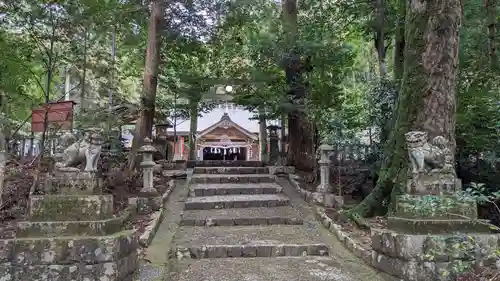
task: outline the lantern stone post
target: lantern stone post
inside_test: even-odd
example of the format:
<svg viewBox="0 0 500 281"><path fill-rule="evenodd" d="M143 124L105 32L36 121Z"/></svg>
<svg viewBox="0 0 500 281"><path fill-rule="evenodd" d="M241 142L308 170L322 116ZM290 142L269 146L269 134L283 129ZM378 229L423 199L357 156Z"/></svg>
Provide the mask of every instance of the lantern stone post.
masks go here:
<svg viewBox="0 0 500 281"><path fill-rule="evenodd" d="M153 160L153 155L156 150L152 144L152 140L148 138L144 138L144 145L140 148L138 152L142 154L143 158L140 164L141 169L142 167L143 175L143 187L140 192L151 193L159 193L154 187L154 182L153 177L154 167L156 163Z"/></svg>
<svg viewBox="0 0 500 281"><path fill-rule="evenodd" d="M320 154L320 159L318 162L320 166L320 185L317 186L316 191L314 195L314 201L320 204L331 205L332 203L328 203L325 201L332 201L326 199L332 196L328 196L330 193L333 197L332 191L333 193L333 187L329 184L330 176L330 169L329 167L331 163L329 157L333 150L332 146L326 144L322 144L319 148Z"/></svg>
<svg viewBox="0 0 500 281"><path fill-rule="evenodd" d="M325 144L323 144L319 147L320 153L320 159L318 162L320 166L320 186L319 184L316 190L316 191L322 193L329 193L333 192L333 188L330 184L329 182L330 178L330 171L329 167L331 163L330 159L329 158L330 155L333 151L333 147L329 145Z"/></svg>
<svg viewBox="0 0 500 281"><path fill-rule="evenodd" d="M270 149L269 154L269 163L275 166L278 161L279 155L279 137L277 133L277 131L280 127L275 125L271 125L266 128L269 130L269 145Z"/></svg>

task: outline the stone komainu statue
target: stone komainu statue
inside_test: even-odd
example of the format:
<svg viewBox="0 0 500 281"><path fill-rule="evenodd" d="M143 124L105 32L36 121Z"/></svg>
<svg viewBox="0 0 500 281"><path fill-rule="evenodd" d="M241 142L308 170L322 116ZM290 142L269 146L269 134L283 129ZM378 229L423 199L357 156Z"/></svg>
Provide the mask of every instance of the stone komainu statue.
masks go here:
<svg viewBox="0 0 500 281"><path fill-rule="evenodd" d="M413 174L424 173L454 173L453 153L452 152L448 140L442 136L436 136L429 144L428 139L428 135L426 132L418 131L409 131L405 136L410 162Z"/></svg>
<svg viewBox="0 0 500 281"><path fill-rule="evenodd" d="M73 168L81 164L85 164L85 170L95 170L100 153L102 143L97 129L92 128L87 131L83 139L79 141L77 141L75 136L70 133L63 135L61 139L62 143L61 146L66 147L62 153L62 157L56 164L56 168Z"/></svg>

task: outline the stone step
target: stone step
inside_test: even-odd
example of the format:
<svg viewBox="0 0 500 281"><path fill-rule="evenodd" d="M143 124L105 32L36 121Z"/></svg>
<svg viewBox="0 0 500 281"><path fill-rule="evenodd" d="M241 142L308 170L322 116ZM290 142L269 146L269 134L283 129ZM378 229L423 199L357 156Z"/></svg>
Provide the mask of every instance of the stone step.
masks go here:
<svg viewBox="0 0 500 281"><path fill-rule="evenodd" d="M200 161L194 160L191 160L187 161L187 168L202 167L262 167L264 166L263 162L259 161L234 160L198 160Z"/></svg>
<svg viewBox="0 0 500 281"><path fill-rule="evenodd" d="M214 280L227 281L245 281L245 280L258 281L359 281L358 276L353 276L336 261L328 257L307 256L309 257L289 257L267 258L256 258L236 259L228 258L193 260L188 260L180 261L176 266L175 271L170 273L166 280L177 281L210 281ZM371 278L363 278L363 280L371 280L378 281L382 279L372 275L375 273L371 272Z"/></svg>
<svg viewBox="0 0 500 281"><path fill-rule="evenodd" d="M276 178L274 175L264 174L242 175L235 175L213 174L194 174L191 178L191 183L207 183L205 184L214 183L270 183L275 182Z"/></svg>
<svg viewBox="0 0 500 281"><path fill-rule="evenodd" d="M72 236L103 236L112 234L120 231L122 227L125 218L122 217L112 218L113 219L90 221L58 221L36 222L26 221L17 223L16 233L16 237L22 238L33 237L49 237Z"/></svg>
<svg viewBox="0 0 500 281"><path fill-rule="evenodd" d="M231 195L254 194L272 194L281 193L282 187L275 183L258 183L254 184L195 184L191 185L191 196L203 196L226 195Z"/></svg>
<svg viewBox="0 0 500 281"><path fill-rule="evenodd" d="M282 206L270 208L266 207L244 208L221 209L211 210L188 210L183 212L181 216L181 225L190 226L222 226L245 225L274 225L278 224L299 225L303 223L303 216L296 210L290 206Z"/></svg>
<svg viewBox="0 0 500 281"><path fill-rule="evenodd" d="M113 204L114 200L112 195L37 195L29 197L29 214L28 219L31 221L78 221L99 220L108 219L113 217L114 206Z"/></svg>
<svg viewBox="0 0 500 281"><path fill-rule="evenodd" d="M233 175L242 174L269 174L269 168L267 167L195 167L193 173L196 174L229 174Z"/></svg>
<svg viewBox="0 0 500 281"><path fill-rule="evenodd" d="M318 233L301 225L277 225L267 226L254 225L250 226L209 227L187 226L181 226L174 239L175 253L178 259L187 258L216 258L239 257L270 257L285 256L328 255L328 246L322 243Z"/></svg>
<svg viewBox="0 0 500 281"><path fill-rule="evenodd" d="M289 199L285 196L281 194L257 194L255 195L224 195L218 196L196 197L188 197L185 203L185 210L202 210L230 208L238 208L261 207L269 207L284 206L289 204Z"/></svg>

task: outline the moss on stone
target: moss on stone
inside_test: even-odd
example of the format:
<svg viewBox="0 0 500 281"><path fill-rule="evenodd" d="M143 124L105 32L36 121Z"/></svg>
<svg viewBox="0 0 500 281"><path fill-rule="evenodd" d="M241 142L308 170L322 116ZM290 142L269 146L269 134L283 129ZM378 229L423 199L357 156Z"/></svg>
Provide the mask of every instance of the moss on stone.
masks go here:
<svg viewBox="0 0 500 281"><path fill-rule="evenodd" d="M45 222L22 222L18 223L16 233L17 237L48 237L71 236L83 236L87 235L92 236L108 235L120 231L126 217L119 217L105 220L89 221L67 221Z"/></svg>
<svg viewBox="0 0 500 281"><path fill-rule="evenodd" d="M418 234L435 234L458 233L458 232L465 233L491 233L490 226L487 221L479 220L450 220L428 219L409 219L405 218L389 217L387 227L390 229L405 233Z"/></svg>
<svg viewBox="0 0 500 281"><path fill-rule="evenodd" d="M405 195L401 196L397 196L395 200L393 216L397 217L408 218L446 219L467 219L478 219L477 206L476 202L470 201L462 201L454 196L432 196L410 195Z"/></svg>
<svg viewBox="0 0 500 281"><path fill-rule="evenodd" d="M88 196L68 195L46 195L42 196L34 196L30 197L30 214L29 219L33 221L67 221L71 220L75 221L98 220L111 218L113 214L113 199L111 195Z"/></svg>

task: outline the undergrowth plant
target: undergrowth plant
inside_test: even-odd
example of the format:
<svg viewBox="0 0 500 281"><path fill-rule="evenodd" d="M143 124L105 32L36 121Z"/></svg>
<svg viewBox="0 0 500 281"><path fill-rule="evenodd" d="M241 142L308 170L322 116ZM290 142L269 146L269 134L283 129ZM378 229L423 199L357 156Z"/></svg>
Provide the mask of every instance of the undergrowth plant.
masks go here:
<svg viewBox="0 0 500 281"><path fill-rule="evenodd" d="M498 241L491 245L486 244L469 235L459 235L457 236L430 236L428 242L434 246L428 248L422 259L426 261L450 260L450 264L447 267L440 270L442 277L450 277L458 281L496 281L500 280L500 270L496 268L500 261L500 250L498 246ZM467 202L474 201L478 203L491 203L498 211L500 207L495 203L500 197L500 192L496 192L488 193L483 184L477 183L472 183L468 188L453 195L448 197L432 196L434 195L424 196L412 202L416 203L410 207L416 214L427 215L431 215L442 213L467 219L461 214L454 214L450 212L456 202ZM496 231L500 230L497 226L490 225L491 229Z"/></svg>

